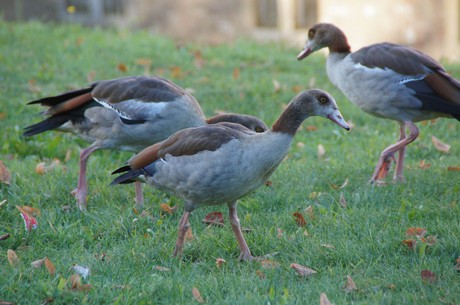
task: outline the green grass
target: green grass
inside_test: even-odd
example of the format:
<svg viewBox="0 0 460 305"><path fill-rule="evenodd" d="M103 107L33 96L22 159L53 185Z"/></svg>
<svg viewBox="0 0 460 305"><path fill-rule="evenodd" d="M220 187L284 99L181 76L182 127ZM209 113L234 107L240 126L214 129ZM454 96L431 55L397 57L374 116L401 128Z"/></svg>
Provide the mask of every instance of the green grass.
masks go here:
<svg viewBox="0 0 460 305"><path fill-rule="evenodd" d="M460 165L460 123L446 119L419 125L421 136L408 148L405 169L407 183L377 188L367 184L381 150L398 139L397 123L374 118L358 110L326 79L324 56L316 55L302 62L295 59L298 50L279 44L260 44L245 40L221 46L188 45L179 46L169 39L148 33L84 28L77 26L54 26L37 23L15 24L1 22L0 27L0 157L12 174L11 185L0 184L0 200L8 200L0 209L0 235L9 233L12 237L0 242L0 299L21 304L39 304L50 298L57 304L193 304L192 288L197 287L207 304L318 304L320 293L325 292L333 304L455 304L460 298L460 274L455 269L455 260L460 254L460 175L446 168ZM197 209L190 218L195 239L185 246L183 260L171 258L180 214L163 215L159 203L182 204L179 200L149 189L145 189L147 217L133 213L134 189L130 186L109 187L110 172L123 164L132 154L106 151L96 152L89 160L89 211L84 214L78 211L70 192L76 185L79 149L87 144L70 135L50 132L27 139L21 136L22 128L40 120L40 106L25 106L28 101L88 84L88 76L94 80L144 74L146 69L135 62L140 59L152 60L147 73L169 78L183 87L192 88L208 117L218 110L254 114L272 124L296 90L308 88L310 84L328 91L335 96L343 115L356 126L348 133L324 119L314 118L307 120L297 135L287 159L271 177L272 187L263 187L240 201L239 210L242 226L254 230L245 236L254 255L279 252L273 259L280 264L278 268L264 269L259 262L237 262L238 246L228 223L222 228L204 226L200 220L211 211L227 212L225 206ZM434 245L412 251L402 243L408 227L422 227L438 238ZM83 283L93 285L88 292L71 290L65 282L73 273L71 267L75 264L91 267L91 274ZM27 235L16 205L28 205L41 209L38 229ZM315 216L304 228L298 227L292 215L312 205ZM39 162L49 162L58 157L63 166L41 176L34 171ZM55 264L56 274L51 277L45 268L35 269L29 263L46 256ZM298 276L289 267L293 262L315 269L319 273L306 279ZM438 152L431 141L432 134L453 146L449 153ZM420 270L430 270L438 275L435 284L422 282ZM352 276L358 290L348 294L343 288L347 275ZM7 261L7 249L13 249L21 261L16 268ZM446 67L455 77L460 78L460 64L446 62ZM317 144L325 146L326 158L318 159ZM338 205L341 191L347 200L347 209ZM214 263L219 256L227 261L219 270ZM337 190L330 185L341 185L348 177L349 183L345 188ZM432 166L422 170L418 164L423 160ZM168 267L168 272L156 271L153 266ZM196 64L197 51L201 54L203 65ZM274 90L273 79L282 85L279 91ZM308 125L316 125L317 131L306 131ZM63 161L68 150L71 154L69 161ZM61 208L67 205L72 206L69 213ZM258 269L266 276L260 279ZM284 232L277 238L279 228ZM128 70L119 69L121 63Z"/></svg>

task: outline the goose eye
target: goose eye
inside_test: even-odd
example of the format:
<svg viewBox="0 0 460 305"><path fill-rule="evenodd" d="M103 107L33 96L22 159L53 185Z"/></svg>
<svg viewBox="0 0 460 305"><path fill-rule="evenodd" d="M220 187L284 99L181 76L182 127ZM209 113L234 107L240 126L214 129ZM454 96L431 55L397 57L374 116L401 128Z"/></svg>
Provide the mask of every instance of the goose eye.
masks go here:
<svg viewBox="0 0 460 305"><path fill-rule="evenodd" d="M311 29L310 29L308 33L308 36L311 40L313 38L315 34L315 30Z"/></svg>
<svg viewBox="0 0 460 305"><path fill-rule="evenodd" d="M262 133L263 131L263 129L262 128L258 126L258 127L255 128L255 131L258 133Z"/></svg>
<svg viewBox="0 0 460 305"><path fill-rule="evenodd" d="M328 99L326 97L322 96L319 98L319 102L323 104L327 103Z"/></svg>

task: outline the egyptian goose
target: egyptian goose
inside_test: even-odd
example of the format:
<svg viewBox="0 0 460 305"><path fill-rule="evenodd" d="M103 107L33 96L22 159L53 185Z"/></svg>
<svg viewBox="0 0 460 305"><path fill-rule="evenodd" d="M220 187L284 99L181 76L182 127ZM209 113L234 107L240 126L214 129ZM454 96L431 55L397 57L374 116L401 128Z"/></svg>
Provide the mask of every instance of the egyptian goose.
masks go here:
<svg viewBox="0 0 460 305"><path fill-rule="evenodd" d="M316 89L302 92L294 97L270 130L263 133L257 133L240 125L229 123L223 123L182 130L174 134L166 140L148 147L129 160L127 166L118 169L113 173L123 173L114 180L112 184L130 183L141 178L154 188L162 190L184 199L185 203L184 213L179 222L179 232L174 251L173 256L181 255L186 232L189 226L188 220L191 212L197 207L228 203L230 222L240 249L240 259L245 260L254 259L242 234L237 213L237 200L256 189L266 181L285 157L290 147L293 138L301 123L309 116L322 116L328 118L348 131L349 127L342 117L334 100L328 93Z"/></svg>
<svg viewBox="0 0 460 305"><path fill-rule="evenodd" d="M49 117L38 123L25 128L24 136L30 136L53 129L74 133L91 144L80 152L80 164L78 186L72 193L76 198L78 207L82 210L86 209L87 186L86 177L86 167L89 156L98 149L112 149L137 152L150 145L165 139L178 130L224 121L240 123L257 132L263 132L269 128L260 120L251 116L230 114L218 115L207 120L195 98L189 93L170 81L159 77L127 77L110 80L98 81L85 88L72 91L56 96L45 98L30 102L29 104L39 104L50 107L43 113ZM139 206L143 201L142 191L140 184L136 184L136 201Z"/></svg>
<svg viewBox="0 0 460 305"><path fill-rule="evenodd" d="M352 53L345 34L338 28L332 24L320 23L312 27L308 33L308 39L304 48L297 56L297 60L302 60L310 54L324 47L329 48L329 55L327 59L327 73L330 81L342 91L347 98L367 113L379 117L398 121L400 125L400 137L398 142L388 147L382 152L370 182L384 183L383 179L387 176L390 167L395 153L399 152L393 181L404 181L403 173L405 148L418 137L419 131L414 123L439 117L448 117L460 120L460 83L449 75L441 65L430 57L410 47L389 43L381 43L370 45ZM406 127L410 133L406 137Z"/></svg>

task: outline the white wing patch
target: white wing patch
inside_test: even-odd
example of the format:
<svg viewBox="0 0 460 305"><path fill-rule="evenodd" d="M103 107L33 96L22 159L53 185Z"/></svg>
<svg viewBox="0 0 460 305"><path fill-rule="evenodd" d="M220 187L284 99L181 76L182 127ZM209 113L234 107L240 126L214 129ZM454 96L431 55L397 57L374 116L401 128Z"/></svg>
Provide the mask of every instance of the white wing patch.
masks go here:
<svg viewBox="0 0 460 305"><path fill-rule="evenodd" d="M111 104L106 102L106 101L93 97L94 101L95 100L101 105L105 108L113 110L122 118L129 120L133 120L133 118L132 118L120 110L115 107Z"/></svg>

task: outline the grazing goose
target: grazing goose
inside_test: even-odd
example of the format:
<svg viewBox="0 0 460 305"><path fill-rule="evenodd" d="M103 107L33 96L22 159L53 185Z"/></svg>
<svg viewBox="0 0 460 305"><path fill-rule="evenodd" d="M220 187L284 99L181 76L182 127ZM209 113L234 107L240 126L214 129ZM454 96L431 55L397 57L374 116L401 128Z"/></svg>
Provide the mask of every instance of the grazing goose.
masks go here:
<svg viewBox="0 0 460 305"><path fill-rule="evenodd" d="M186 232L189 226L188 220L191 212L197 207L228 203L230 222L240 249L240 260L254 260L241 231L237 211L237 200L256 189L267 180L287 154L293 138L301 123L309 116L325 116L348 131L349 127L342 117L334 100L328 93L320 90L308 90L295 96L270 130L263 133L257 133L237 124L225 123L185 129L174 134L166 140L148 147L129 160L127 166L118 169L113 173L122 173L111 184L128 183L141 178L154 188L162 190L184 199L185 203L184 213L179 222L179 232L173 256L181 255Z"/></svg>
<svg viewBox="0 0 460 305"><path fill-rule="evenodd" d="M403 173L405 148L418 137L419 131L414 123L439 117L448 117L460 120L460 83L449 75L441 65L430 57L410 47L389 43L381 43L370 45L352 53L346 37L342 31L332 24L320 23L312 27L308 33L308 39L304 48L296 58L300 61L310 54L324 47L329 48L329 55L327 59L327 73L330 81L342 91L346 97L364 111L375 116L399 121L400 127L400 137L398 142L388 147L382 152L370 182L377 182L382 183L387 174L395 153L399 152L394 175L394 181L404 181ZM408 128L409 135L405 135Z"/></svg>
<svg viewBox="0 0 460 305"><path fill-rule="evenodd" d="M24 136L30 136L53 129L74 133L91 144L80 152L80 168L77 188L72 192L76 198L78 207L82 210L86 209L87 186L86 177L86 166L89 156L98 149L112 149L137 152L150 145L165 139L175 132L185 128L226 121L240 123L257 132L263 132L269 128L260 120L251 116L228 114L218 115L207 120L195 98L190 94L175 84L163 78L162 77L127 77L96 82L85 88L72 91L56 96L45 98L30 102L29 104L39 104L50 107L43 113L49 117L38 123L25 128ZM140 184L136 184L136 201L139 206L143 201L142 191Z"/></svg>

